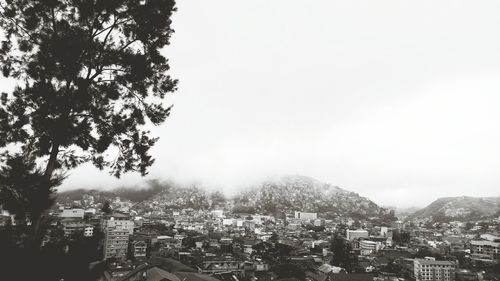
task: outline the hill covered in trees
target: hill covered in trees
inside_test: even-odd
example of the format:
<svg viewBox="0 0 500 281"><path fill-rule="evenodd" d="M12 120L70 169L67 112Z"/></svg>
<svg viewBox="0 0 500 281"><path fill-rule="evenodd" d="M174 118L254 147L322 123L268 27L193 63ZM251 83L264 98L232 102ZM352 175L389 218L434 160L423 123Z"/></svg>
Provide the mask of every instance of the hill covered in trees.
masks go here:
<svg viewBox="0 0 500 281"><path fill-rule="evenodd" d="M320 213L322 217L331 218L338 216L347 216L355 218L361 218L393 216L394 213L380 207L372 201L353 192L303 176L289 176L265 181L241 191L231 198L216 190L211 190L199 185L183 185L168 181L162 182L156 180L148 181L144 187L123 187L107 191L91 190L82 189L64 192L59 195L59 200L78 200L84 194L94 195L96 199L101 201L118 196L143 206L155 206L163 208L191 208L195 209L224 208L239 213L255 213L276 214L282 212L288 212L299 211Z"/></svg>
<svg viewBox="0 0 500 281"><path fill-rule="evenodd" d="M292 211L315 212L323 214L327 217L346 215L353 217L374 217L388 214L389 212L368 199L360 196L356 193L325 183L321 182L309 177L301 176L288 176L279 179L266 181L238 194L234 199L235 209L239 206L255 208L258 212L270 213Z"/></svg>
<svg viewBox="0 0 500 281"><path fill-rule="evenodd" d="M479 219L479 218L492 216L500 214L500 197L472 197L462 196L460 197L451 197L439 198L426 207L410 215L406 220L423 219L445 220L454 219Z"/></svg>

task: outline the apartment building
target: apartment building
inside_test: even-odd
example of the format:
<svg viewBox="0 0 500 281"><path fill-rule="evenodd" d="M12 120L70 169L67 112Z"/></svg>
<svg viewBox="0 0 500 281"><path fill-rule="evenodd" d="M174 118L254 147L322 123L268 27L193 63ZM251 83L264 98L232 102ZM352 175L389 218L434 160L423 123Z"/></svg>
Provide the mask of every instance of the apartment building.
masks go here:
<svg viewBox="0 0 500 281"><path fill-rule="evenodd" d="M104 260L112 257L120 259L125 259L128 253L128 249L129 237L133 234L134 228L134 223L128 215L117 213L107 216L102 220L101 227L105 235L103 248L104 254Z"/></svg>
<svg viewBox="0 0 500 281"><path fill-rule="evenodd" d="M486 240L473 240L470 242L471 246L471 255L473 259L496 260L500 259L500 243Z"/></svg>
<svg viewBox="0 0 500 281"><path fill-rule="evenodd" d="M369 234L367 230L361 229L357 229L359 230L347 230L346 234L346 238L351 241L355 239L364 238L368 238L369 236Z"/></svg>
<svg viewBox="0 0 500 281"><path fill-rule="evenodd" d="M295 219L306 220L316 220L317 218L317 213L312 213L296 211L294 213L294 217Z"/></svg>
<svg viewBox="0 0 500 281"><path fill-rule="evenodd" d="M414 275L416 281L454 281L455 279L456 266L455 262L449 261L437 261L433 258L427 258L423 259L414 259Z"/></svg>

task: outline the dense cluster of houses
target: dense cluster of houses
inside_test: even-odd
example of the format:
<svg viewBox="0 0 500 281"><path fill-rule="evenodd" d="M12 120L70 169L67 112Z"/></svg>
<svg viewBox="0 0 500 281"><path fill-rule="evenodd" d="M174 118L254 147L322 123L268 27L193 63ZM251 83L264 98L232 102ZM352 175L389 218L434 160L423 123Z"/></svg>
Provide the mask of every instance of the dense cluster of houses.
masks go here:
<svg viewBox="0 0 500 281"><path fill-rule="evenodd" d="M110 203L110 211L102 210L102 203L96 203L90 194L70 206L61 204L52 214L55 219L52 227L61 229L66 237L74 239L84 239L99 236L99 257L112 262L100 280L277 280L287 278L316 281L335 280L360 280L471 281L498 280L493 269L500 261L499 219L493 219L471 223L455 221L450 222L394 221L381 223L377 220L344 217L337 220L322 219L320 214L298 210L280 217L268 214L233 213L227 206L206 210L165 208L160 215L137 208L130 202L114 198ZM48 236L44 241L48 242L54 237Z"/></svg>

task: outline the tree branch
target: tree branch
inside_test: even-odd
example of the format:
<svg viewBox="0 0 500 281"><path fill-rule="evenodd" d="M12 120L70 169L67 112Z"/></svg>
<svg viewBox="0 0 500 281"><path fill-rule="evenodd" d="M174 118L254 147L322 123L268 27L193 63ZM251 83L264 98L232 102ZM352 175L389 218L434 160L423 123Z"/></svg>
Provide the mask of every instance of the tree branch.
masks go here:
<svg viewBox="0 0 500 281"><path fill-rule="evenodd" d="M133 18L131 18L118 22L116 19L113 24L95 33L92 37L95 37L101 34L107 30L110 29L114 29L114 27L123 23L127 22L131 20L133 20Z"/></svg>

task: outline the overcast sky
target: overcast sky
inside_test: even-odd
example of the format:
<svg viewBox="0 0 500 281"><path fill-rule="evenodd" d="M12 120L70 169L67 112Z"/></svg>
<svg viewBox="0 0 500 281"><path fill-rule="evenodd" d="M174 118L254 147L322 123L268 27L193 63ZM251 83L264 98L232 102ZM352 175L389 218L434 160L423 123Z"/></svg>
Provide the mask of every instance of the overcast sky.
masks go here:
<svg viewBox="0 0 500 281"><path fill-rule="evenodd" d="M423 206L441 196L500 196L500 1L372 1L298 1L284 0L218 1L180 1L173 21L176 32L166 53L171 62L171 74L180 80L179 90L167 100L175 104L171 117L152 132L161 138L154 150L156 162L147 178L168 178L185 182L198 181L230 192L265 177L286 174L306 175L359 193L382 205L405 206ZM141 183L144 179L137 175L129 175L118 180L87 165L72 172L61 189L80 187L109 187Z"/></svg>

